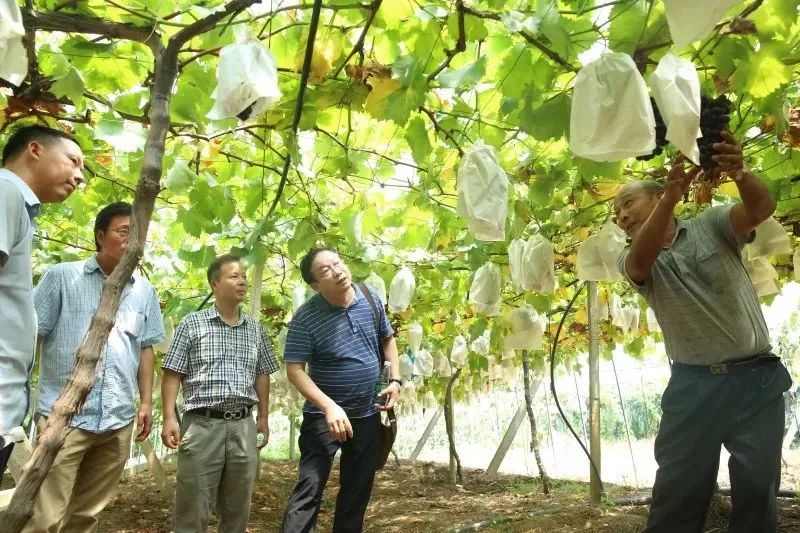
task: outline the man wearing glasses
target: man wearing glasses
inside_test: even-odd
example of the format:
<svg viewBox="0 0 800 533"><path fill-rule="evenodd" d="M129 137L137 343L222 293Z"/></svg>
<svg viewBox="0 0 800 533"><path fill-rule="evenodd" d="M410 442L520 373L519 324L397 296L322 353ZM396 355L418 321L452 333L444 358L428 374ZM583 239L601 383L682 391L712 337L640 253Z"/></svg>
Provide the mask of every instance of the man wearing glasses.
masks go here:
<svg viewBox="0 0 800 533"><path fill-rule="evenodd" d="M324 489L336 452L341 449L340 482L333 527L335 533L354 533L362 531L364 516L371 494L380 446L379 411L392 409L400 389L399 362L393 331L380 303L374 313L370 301L381 302L376 293L365 294L353 284L349 270L335 251L328 249L311 249L300 262L302 277L317 293L298 309L290 322L284 355L288 379L306 397L299 440L300 451L299 480L288 502L281 531L285 533L314 531ZM379 341L382 345L386 363L391 364L389 386L379 392L387 400L380 406L376 405L375 388L379 380L380 362Z"/></svg>
<svg viewBox="0 0 800 533"><path fill-rule="evenodd" d="M149 435L152 422L152 392L154 357L152 346L164 338L164 327L155 288L145 279L134 273L123 289L114 325L109 335L92 389L81 411L74 416L65 429L65 442L48 473L36 498L34 513L24 532L92 532L98 529L97 517L113 496L129 453L134 421L138 430L137 441L142 441ZM41 354L39 392L36 412L39 431L43 431L57 399L73 373L77 351L82 343L99 303L104 283L119 263L128 242L132 209L129 203L117 202L104 207L96 217L94 232L97 254L85 261L58 264L43 275L34 293L34 301L38 319L38 333L43 342ZM141 405L136 408L137 389Z"/></svg>

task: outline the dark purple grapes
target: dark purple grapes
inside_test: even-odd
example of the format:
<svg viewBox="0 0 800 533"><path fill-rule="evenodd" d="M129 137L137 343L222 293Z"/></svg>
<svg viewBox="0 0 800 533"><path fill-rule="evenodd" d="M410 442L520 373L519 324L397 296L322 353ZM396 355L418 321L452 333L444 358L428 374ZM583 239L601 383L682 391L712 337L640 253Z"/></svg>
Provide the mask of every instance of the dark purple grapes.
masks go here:
<svg viewBox="0 0 800 533"><path fill-rule="evenodd" d="M714 144L722 141L722 132L728 129L730 119L731 103L723 94L714 99L706 96L701 96L701 110L700 125L702 137L697 140L698 147L700 152L700 166L705 170L710 170L717 166L717 163L711 158L717 153L713 147Z"/></svg>
<svg viewBox="0 0 800 533"><path fill-rule="evenodd" d="M669 143L666 139L667 128L654 99L651 97L651 103L654 114L655 122L656 147L651 153L638 156L635 159L644 161L649 160L663 153L663 147Z"/></svg>

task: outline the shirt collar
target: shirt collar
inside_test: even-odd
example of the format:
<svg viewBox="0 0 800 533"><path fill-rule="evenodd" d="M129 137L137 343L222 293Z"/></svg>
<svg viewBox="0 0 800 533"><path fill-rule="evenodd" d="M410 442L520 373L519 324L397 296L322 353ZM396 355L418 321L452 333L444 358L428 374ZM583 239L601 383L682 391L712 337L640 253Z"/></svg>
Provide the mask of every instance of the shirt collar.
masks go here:
<svg viewBox="0 0 800 533"><path fill-rule="evenodd" d="M88 274L95 272L98 272L102 276L104 275L96 258L94 255L85 262L84 267L84 272ZM134 276L132 275L128 283L133 284L135 280Z"/></svg>
<svg viewBox="0 0 800 533"><path fill-rule="evenodd" d="M316 304L319 309L324 310L332 310L343 309L343 308L336 306L331 305L320 293L316 293L314 297L316 300ZM348 307L348 308L352 307L358 303L361 299L363 297L360 290L356 284L352 283L351 285L354 290L354 298Z"/></svg>
<svg viewBox="0 0 800 533"><path fill-rule="evenodd" d="M29 185L13 172L3 167L0 171L0 178L5 179L15 185L21 193L25 202L27 211L31 219L35 218L39 213L41 204L38 198Z"/></svg>
<svg viewBox="0 0 800 533"><path fill-rule="evenodd" d="M222 322L226 324L220 315L216 304L206 310L206 317L209 321L217 317L221 323ZM239 313L239 320L232 326L235 327L239 326L245 322L246 316L240 308Z"/></svg>
<svg viewBox="0 0 800 533"><path fill-rule="evenodd" d="M675 233L672 240L670 246L673 246L678 238L681 232L687 230L688 226L687 222L681 219L676 217L675 219L676 227Z"/></svg>

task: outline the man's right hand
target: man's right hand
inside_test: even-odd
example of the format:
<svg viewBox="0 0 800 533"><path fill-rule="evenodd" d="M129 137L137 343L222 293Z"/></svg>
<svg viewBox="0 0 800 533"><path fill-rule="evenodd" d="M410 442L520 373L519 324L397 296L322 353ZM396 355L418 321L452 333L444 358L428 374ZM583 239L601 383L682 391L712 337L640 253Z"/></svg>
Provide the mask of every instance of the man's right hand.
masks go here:
<svg viewBox="0 0 800 533"><path fill-rule="evenodd" d="M181 440L180 427L176 419L166 419L163 423L161 434L162 441L165 446L171 449L176 449L180 443Z"/></svg>
<svg viewBox="0 0 800 533"><path fill-rule="evenodd" d="M668 174L663 198L671 203L672 206L676 205L687 192L692 182L702 171L702 167L692 167L687 173L684 167L685 157L681 154L675 160Z"/></svg>
<svg viewBox="0 0 800 533"><path fill-rule="evenodd" d="M331 403L329 407L324 410L324 413L329 430L335 440L342 443L348 439L353 437L353 430L349 420L343 409L335 403Z"/></svg>

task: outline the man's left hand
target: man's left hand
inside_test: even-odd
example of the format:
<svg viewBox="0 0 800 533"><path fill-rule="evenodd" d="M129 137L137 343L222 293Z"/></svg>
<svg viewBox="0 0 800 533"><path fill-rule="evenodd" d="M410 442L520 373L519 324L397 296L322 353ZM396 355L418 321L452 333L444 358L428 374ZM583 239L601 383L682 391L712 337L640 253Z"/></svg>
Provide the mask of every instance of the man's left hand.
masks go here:
<svg viewBox="0 0 800 533"><path fill-rule="evenodd" d="M269 425L267 416L259 416L257 420L256 426L257 432L263 434L264 438L262 445L257 447L260 449L264 447L268 443L269 439Z"/></svg>
<svg viewBox="0 0 800 533"><path fill-rule="evenodd" d="M399 395L400 391L400 386L397 382L392 382L384 389L378 394L382 397L386 397L386 400L383 405L378 405L378 409L381 411L387 411L393 408Z"/></svg>
<svg viewBox="0 0 800 533"><path fill-rule="evenodd" d="M148 404L141 404L137 416L137 427L139 431L136 438L136 442L143 442L149 435L152 428L152 405Z"/></svg>
<svg viewBox="0 0 800 533"><path fill-rule="evenodd" d="M712 146L718 154L712 156L712 160L717 163L719 170L724 171L732 180L737 181L741 180L747 171L744 161L741 143L728 131L722 131L722 142L716 143Z"/></svg>

